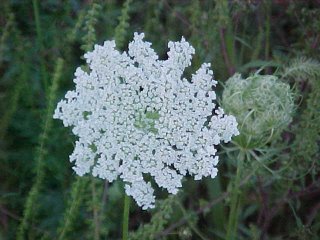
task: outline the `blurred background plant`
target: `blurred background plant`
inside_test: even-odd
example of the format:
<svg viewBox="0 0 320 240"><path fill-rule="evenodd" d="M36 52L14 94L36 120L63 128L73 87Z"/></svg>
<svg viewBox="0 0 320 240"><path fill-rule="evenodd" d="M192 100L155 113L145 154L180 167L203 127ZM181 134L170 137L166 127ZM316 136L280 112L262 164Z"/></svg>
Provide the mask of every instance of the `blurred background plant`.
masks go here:
<svg viewBox="0 0 320 240"><path fill-rule="evenodd" d="M123 186L119 181L112 184L91 177L77 178L72 170L67 156L72 152L74 140L70 131L51 118L54 104L73 86L72 80L75 67L85 63L81 56L96 43L101 43L107 39L115 38L122 50L126 49L128 41L135 31L144 32L162 58L165 58L167 40L178 40L183 36L197 49L192 69L187 70L186 74L193 72L203 62L211 62L216 78L220 83L217 92L223 105L240 104L235 109L226 106L226 111L238 111L241 134L232 144L221 147L218 178L195 182L191 179L185 179L183 189L177 196L158 195L161 199L153 211L142 211L132 203L129 226L130 239L320 239L320 178L319 174L320 110L320 2L316 0L247 0L240 1L216 0L212 1L186 0L68 1L32 1L2 0L0 4L0 156L1 165L0 178L0 239L120 239L121 233ZM271 134L270 128L263 129L269 122L266 116L257 114L258 125L254 125L248 113L253 109L250 101L242 103L231 96L225 101L232 81L235 88L241 88L241 83L249 86L251 81L260 86L264 81L270 92L267 96L270 112L281 109L286 119L277 125L277 131ZM254 130L253 143L259 142L240 155L240 159L245 159L237 180L237 167L239 163L239 147L248 142L250 130ZM249 100L255 101L263 97L262 90L248 93ZM282 104L271 106L275 97L286 100Z"/></svg>

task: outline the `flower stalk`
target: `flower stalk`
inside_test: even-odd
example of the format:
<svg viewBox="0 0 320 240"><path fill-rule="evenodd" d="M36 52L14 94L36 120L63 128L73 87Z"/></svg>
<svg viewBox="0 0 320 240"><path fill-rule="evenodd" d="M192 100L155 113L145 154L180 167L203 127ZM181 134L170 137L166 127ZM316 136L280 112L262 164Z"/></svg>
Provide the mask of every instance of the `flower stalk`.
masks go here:
<svg viewBox="0 0 320 240"><path fill-rule="evenodd" d="M130 201L130 197L126 194L124 194L124 205L123 218L122 235L122 240L128 240L129 219Z"/></svg>
<svg viewBox="0 0 320 240"><path fill-rule="evenodd" d="M240 204L240 186L241 178L245 156L245 152L242 150L240 150L237 159L237 169L235 178L231 188L231 196L230 207L229 220L227 230L227 235L226 239L234 240L236 236L236 232L238 223Z"/></svg>

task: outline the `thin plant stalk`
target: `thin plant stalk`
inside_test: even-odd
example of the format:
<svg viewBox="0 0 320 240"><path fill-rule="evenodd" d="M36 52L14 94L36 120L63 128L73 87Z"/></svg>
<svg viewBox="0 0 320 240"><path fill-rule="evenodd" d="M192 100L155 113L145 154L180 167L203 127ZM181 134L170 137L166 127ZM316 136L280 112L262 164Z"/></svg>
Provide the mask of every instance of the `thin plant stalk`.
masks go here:
<svg viewBox="0 0 320 240"><path fill-rule="evenodd" d="M129 219L130 202L130 199L128 195L126 194L124 194L124 203L123 220L122 236L122 240L128 240Z"/></svg>
<svg viewBox="0 0 320 240"><path fill-rule="evenodd" d="M100 222L99 207L99 203L97 195L98 195L96 188L96 179L91 179L91 183L92 205L93 216L94 230L94 240L99 240L100 238Z"/></svg>
<svg viewBox="0 0 320 240"><path fill-rule="evenodd" d="M38 50L40 52L39 57L40 55L40 70L41 74L42 82L45 92L49 91L48 90L48 78L45 65L44 59L42 55L44 46L43 45L43 37L40 22L40 17L39 8L38 4L39 4L37 0L33 0L32 2L33 6L34 15L36 27L37 40Z"/></svg>
<svg viewBox="0 0 320 240"><path fill-rule="evenodd" d="M237 228L239 215L240 199L240 185L242 172L243 164L245 156L244 151L240 150L237 160L237 167L236 176L233 183L232 184L231 196L230 209L228 225L227 230L227 235L226 239L234 240L236 236L236 232Z"/></svg>
<svg viewBox="0 0 320 240"><path fill-rule="evenodd" d="M224 232L225 226L227 225L226 222L226 217L224 211L224 207L223 203L217 203L216 205L211 208L210 214L210 218L212 221L214 225L215 232L221 233ZM223 194L221 186L221 181L219 173L218 174L215 178L216 179L208 179L207 182L208 193L210 197L210 199L215 199L222 195ZM222 238L217 236L217 240Z"/></svg>

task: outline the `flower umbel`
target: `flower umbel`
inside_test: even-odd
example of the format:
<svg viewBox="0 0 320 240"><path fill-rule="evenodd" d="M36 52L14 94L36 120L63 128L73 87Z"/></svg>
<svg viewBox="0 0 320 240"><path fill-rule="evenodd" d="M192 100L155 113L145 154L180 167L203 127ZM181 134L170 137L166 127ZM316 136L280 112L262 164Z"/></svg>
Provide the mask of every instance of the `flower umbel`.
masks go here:
<svg viewBox="0 0 320 240"><path fill-rule="evenodd" d="M209 176L213 178L216 176L218 159L215 146L222 142L229 142L232 136L239 134L235 118L224 114L222 108L216 108L215 102L216 96L213 88L217 83L213 78L213 72L209 69L210 64L203 64L197 72L192 75L191 82L182 77L184 69L190 65L194 49L183 37L180 42L169 42L168 60L159 60L157 55L151 47L151 43L143 41L144 34L135 33L134 40L130 43L128 52L121 53L115 49L115 41L106 41L103 46L95 45L93 52L88 52L84 56L90 69L88 73L79 68L75 71L75 79L76 89L67 93L64 100L60 101L53 117L63 120L64 126L72 126L72 132L80 138L76 143L74 151L70 157L70 161L75 162L74 169L79 176L89 173L112 182L119 176L126 184L125 189L127 194L133 197L142 209L153 208L155 199L151 183L146 181L144 177L152 176L157 185L166 189L169 193L176 194L181 184L182 177L187 174L193 175L196 180Z"/></svg>
<svg viewBox="0 0 320 240"><path fill-rule="evenodd" d="M243 80L240 74L236 74L227 80L225 88L222 97L222 105L226 112L235 116L239 124L240 135L233 140L244 148L249 149L257 147L261 147L268 143L273 139L279 136L283 130L287 127L292 120L292 116L294 112L294 95L288 84L280 81L276 76L270 75L261 75L256 73Z"/></svg>

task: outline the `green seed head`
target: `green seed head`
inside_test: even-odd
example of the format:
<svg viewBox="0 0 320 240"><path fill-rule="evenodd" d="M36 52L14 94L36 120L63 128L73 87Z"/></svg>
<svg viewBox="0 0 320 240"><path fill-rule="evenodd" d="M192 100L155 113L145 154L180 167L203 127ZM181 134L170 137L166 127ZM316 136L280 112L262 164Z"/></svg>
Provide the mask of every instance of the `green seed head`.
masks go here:
<svg viewBox="0 0 320 240"><path fill-rule="evenodd" d="M280 81L276 76L270 75L260 75L256 73L246 79L243 79L240 74L236 74L227 80L225 88L222 97L222 105L226 113L234 115L238 121L240 134L235 140L242 148L251 148L260 147L266 144L278 136L287 125L291 122L294 109L294 95L289 85Z"/></svg>

